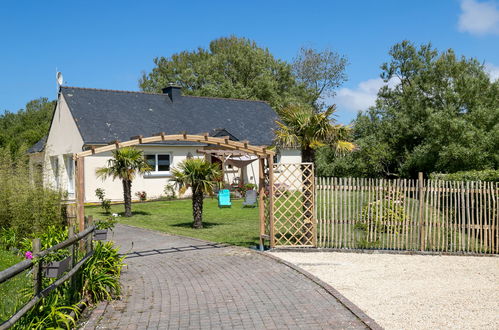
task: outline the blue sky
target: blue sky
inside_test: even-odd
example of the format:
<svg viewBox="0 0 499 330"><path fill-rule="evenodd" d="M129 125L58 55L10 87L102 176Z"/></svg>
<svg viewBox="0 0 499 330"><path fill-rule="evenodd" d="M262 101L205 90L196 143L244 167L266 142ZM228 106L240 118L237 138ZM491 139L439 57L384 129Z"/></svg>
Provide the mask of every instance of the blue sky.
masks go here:
<svg viewBox="0 0 499 330"><path fill-rule="evenodd" d="M4 110L16 111L24 106L28 100L44 96L54 100L57 92L55 78L56 68L62 72L67 85L85 87L131 90L138 90L137 82L142 72L151 70L153 57L168 56L176 52L208 46L209 41L222 36L234 35L247 37L268 48L276 57L290 61L302 45L320 48L329 47L348 57L350 64L347 69L349 80L342 87L333 101L338 105L338 122L349 123L359 109L363 109L371 104L380 85L379 66L388 59L387 52L394 43L407 39L419 44L431 41L439 49L454 48L458 54L477 58L486 64L493 77L499 77L499 1L441 0L398 1L392 0L360 1L128 1L1 1L0 6L0 113Z"/></svg>

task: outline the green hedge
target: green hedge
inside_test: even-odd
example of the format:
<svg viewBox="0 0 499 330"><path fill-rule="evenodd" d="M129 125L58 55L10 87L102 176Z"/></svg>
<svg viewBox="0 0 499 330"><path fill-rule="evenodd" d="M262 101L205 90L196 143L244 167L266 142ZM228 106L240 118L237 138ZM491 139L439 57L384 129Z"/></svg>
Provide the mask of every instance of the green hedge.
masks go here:
<svg viewBox="0 0 499 330"><path fill-rule="evenodd" d="M456 181L482 181L495 182L499 182L499 170L482 170L480 171L475 170L471 171L463 171L452 173L432 173L429 178L435 180Z"/></svg>

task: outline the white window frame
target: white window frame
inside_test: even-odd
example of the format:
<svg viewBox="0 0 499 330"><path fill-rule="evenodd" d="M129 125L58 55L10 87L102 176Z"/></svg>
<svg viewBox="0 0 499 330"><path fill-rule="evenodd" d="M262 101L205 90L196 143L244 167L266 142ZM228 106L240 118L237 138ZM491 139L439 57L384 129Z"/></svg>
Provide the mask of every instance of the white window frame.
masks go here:
<svg viewBox="0 0 499 330"><path fill-rule="evenodd" d="M65 165L66 169L67 181L67 191L71 198L72 197L73 197L75 193L75 165L74 160L72 156L72 154L68 154L64 156Z"/></svg>
<svg viewBox="0 0 499 330"><path fill-rule="evenodd" d="M148 173L145 174L144 177L151 177L170 176L171 174L172 160L173 158L172 153L164 152L161 152L157 153L145 153L145 157L153 155L155 156L155 168ZM169 156L169 164L170 170L168 171L158 171L158 156L160 156L161 155L165 155Z"/></svg>

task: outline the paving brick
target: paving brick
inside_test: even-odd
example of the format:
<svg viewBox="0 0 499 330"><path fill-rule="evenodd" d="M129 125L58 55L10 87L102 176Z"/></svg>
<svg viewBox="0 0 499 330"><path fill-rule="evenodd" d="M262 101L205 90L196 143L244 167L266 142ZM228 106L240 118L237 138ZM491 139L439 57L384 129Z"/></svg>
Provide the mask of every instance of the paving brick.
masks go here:
<svg viewBox="0 0 499 330"><path fill-rule="evenodd" d="M123 299L111 302L106 307L100 306L94 310L84 328L89 329L299 329L366 329L365 324L323 288L302 274L275 260L246 249L205 242L188 238L168 235L142 229L118 225L111 236L120 248L121 253L126 254L126 268L122 271Z"/></svg>

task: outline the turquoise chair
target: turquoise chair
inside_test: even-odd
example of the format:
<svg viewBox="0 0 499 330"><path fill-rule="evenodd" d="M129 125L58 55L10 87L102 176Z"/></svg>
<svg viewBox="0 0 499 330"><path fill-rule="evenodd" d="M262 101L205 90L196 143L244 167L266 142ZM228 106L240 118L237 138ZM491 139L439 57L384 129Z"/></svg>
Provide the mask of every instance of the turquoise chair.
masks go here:
<svg viewBox="0 0 499 330"><path fill-rule="evenodd" d="M220 189L218 193L218 204L219 208L227 207L231 207L230 195L230 191L227 189Z"/></svg>

